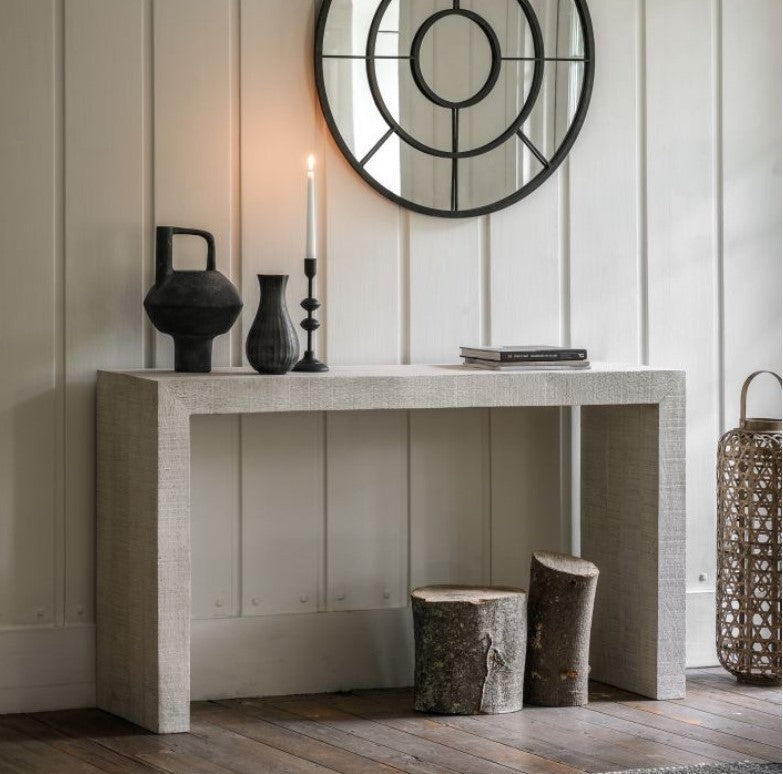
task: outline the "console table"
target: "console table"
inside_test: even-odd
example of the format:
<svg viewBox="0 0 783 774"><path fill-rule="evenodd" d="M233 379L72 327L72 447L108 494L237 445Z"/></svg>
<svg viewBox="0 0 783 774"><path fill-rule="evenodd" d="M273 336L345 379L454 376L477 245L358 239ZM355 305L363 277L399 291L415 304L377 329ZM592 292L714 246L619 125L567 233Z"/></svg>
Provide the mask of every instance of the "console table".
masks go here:
<svg viewBox="0 0 783 774"><path fill-rule="evenodd" d="M684 696L685 680L685 375L681 371L596 364L588 371L492 372L456 366L404 366L334 367L329 373L262 376L240 369L226 369L203 375L150 371L98 373L97 450L97 693L100 707L158 733L183 732L189 730L191 582L190 531L190 416L202 414L491 407L581 406L582 425L581 448L582 555L601 568L590 651L593 678L658 700Z"/></svg>

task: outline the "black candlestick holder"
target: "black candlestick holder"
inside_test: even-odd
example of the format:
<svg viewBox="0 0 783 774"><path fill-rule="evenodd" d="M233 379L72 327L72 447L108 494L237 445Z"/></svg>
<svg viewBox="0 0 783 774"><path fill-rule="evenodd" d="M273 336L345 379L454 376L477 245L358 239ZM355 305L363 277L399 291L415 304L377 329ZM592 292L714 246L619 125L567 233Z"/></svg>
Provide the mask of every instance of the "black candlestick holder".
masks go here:
<svg viewBox="0 0 783 774"><path fill-rule="evenodd" d="M328 366L316 358L313 349L313 334L320 326L320 322L314 318L314 312L320 307L320 303L313 296L313 281L316 274L316 258L304 258L305 275L308 279L308 297L301 302L301 306L307 313L307 317L300 323L302 328L307 332L307 346L303 358L294 366L293 371L314 373L329 371Z"/></svg>

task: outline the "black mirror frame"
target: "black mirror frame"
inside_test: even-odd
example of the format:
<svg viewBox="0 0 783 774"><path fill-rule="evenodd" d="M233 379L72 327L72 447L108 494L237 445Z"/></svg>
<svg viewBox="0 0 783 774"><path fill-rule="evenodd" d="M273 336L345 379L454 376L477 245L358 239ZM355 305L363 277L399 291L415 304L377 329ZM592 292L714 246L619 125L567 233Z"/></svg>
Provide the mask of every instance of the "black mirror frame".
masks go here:
<svg viewBox="0 0 783 774"><path fill-rule="evenodd" d="M578 13L583 32L585 69L579 101L574 117L562 142L550 160L543 159L534 147L530 147L526 137L520 133L520 138L539 160L543 162L544 169L514 193L491 204L476 208L443 210L429 207L410 201L386 188L366 171L362 163L353 153L343 139L330 107L325 85L323 67L323 38L332 0L322 0L315 31L314 64L316 86L322 111L333 138L344 156L353 168L369 185L386 198L407 209L426 215L445 218L467 218L494 213L515 203L532 193L551 176L570 152L584 123L592 94L595 75L595 42L592 21L586 0L572 0ZM372 155L395 130L392 126L372 150ZM378 0L379 7L389 5L388 0Z"/></svg>

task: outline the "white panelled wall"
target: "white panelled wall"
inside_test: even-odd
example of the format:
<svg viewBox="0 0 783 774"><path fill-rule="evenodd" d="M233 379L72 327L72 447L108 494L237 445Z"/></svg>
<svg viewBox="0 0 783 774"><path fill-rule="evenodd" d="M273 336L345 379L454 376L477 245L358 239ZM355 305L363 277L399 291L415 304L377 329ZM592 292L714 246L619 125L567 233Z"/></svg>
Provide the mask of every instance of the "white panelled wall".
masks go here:
<svg viewBox="0 0 783 774"><path fill-rule="evenodd" d="M592 358L688 369L688 651L691 664L713 663L715 442L737 420L739 386L752 369L781 367L781 134L780 0L589 0L596 33L596 84L587 122L566 164L531 197L493 216L449 222L406 212L376 194L348 167L325 130L315 95L311 56L316 0L0 0L0 437L0 712L88 705L94 702L94 386L96 369L172 365L171 343L151 330L140 305L153 276L153 226L163 223L204 228L216 235L220 268L242 291L246 309L231 334L215 342L216 365L242 365L243 343L258 304L257 272L290 273L289 305L296 320L304 294L304 162L312 150L319 161L321 351L331 363L450 362L463 342L586 345ZM578 545L571 515L578 506L576 438L579 417L551 409L201 418L193 424L193 690L196 697L390 685L410 681L409 587L431 581L525 584L530 549ZM780 398L769 383L751 395L753 410L775 416ZM179 267L201 265L201 244L182 237L175 260Z"/></svg>

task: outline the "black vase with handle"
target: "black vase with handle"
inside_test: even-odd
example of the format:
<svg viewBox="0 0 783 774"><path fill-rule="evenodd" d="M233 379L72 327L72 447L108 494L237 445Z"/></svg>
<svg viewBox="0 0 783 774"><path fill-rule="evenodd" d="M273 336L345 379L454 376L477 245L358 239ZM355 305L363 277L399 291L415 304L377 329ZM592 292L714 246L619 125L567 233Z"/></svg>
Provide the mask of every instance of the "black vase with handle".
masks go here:
<svg viewBox="0 0 783 774"><path fill-rule="evenodd" d="M289 275L263 275L259 274L258 278L260 286L260 304L246 343L246 353L250 365L261 374L284 374L291 370L299 358L299 340L287 308L285 296Z"/></svg>
<svg viewBox="0 0 783 774"><path fill-rule="evenodd" d="M234 285L216 269L215 244L213 234L202 230L160 225L156 230L156 282L145 297L144 306L154 326L160 331L173 337L175 350L175 371L196 373L211 372L212 343L215 336L226 333L237 319L243 304ZM173 237L178 234L196 235L207 242L207 270L173 270Z"/></svg>

